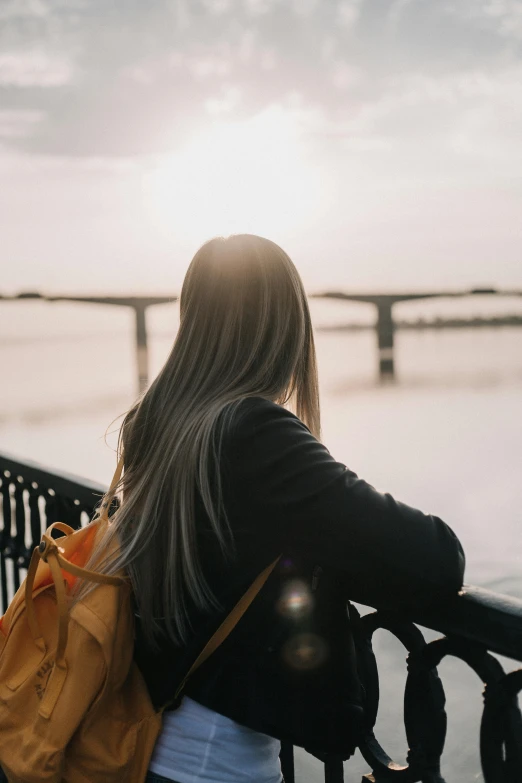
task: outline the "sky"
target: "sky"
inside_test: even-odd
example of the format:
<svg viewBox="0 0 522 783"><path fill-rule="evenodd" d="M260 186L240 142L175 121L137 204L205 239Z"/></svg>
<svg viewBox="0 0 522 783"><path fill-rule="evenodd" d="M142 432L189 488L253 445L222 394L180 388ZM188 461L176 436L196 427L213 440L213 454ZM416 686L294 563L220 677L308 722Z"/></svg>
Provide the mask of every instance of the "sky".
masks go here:
<svg viewBox="0 0 522 783"><path fill-rule="evenodd" d="M239 232L259 233L281 244L293 258L309 290L410 291L490 286L522 289L522 2L515 0L141 0L0 0L0 294L36 289L50 293L121 292L175 294L195 250L210 236Z"/></svg>

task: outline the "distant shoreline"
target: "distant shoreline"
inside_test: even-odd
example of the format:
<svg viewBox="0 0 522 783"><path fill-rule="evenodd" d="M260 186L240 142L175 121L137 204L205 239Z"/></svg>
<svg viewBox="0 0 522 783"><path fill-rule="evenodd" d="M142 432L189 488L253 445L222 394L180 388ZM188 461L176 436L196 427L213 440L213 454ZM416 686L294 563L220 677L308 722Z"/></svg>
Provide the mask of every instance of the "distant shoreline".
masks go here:
<svg viewBox="0 0 522 783"><path fill-rule="evenodd" d="M515 315L501 317L464 319L456 318L448 319L438 318L431 320L423 319L419 319L415 321L395 321L395 329L408 330L422 330L468 328L505 327L518 327L522 326L522 316ZM326 325L316 327L318 331L354 331L375 330L375 324L349 323L348 324Z"/></svg>
<svg viewBox="0 0 522 783"><path fill-rule="evenodd" d="M449 319L439 318L430 320L421 318L415 321L394 321L395 330L423 331L428 330L511 327L522 327L522 315L512 315L487 318L479 318L468 319L454 318ZM44 336L40 335L0 337L0 347L41 343L77 342L104 339L122 339L128 336L127 332L119 331L103 332L105 331L86 333L74 333ZM316 331L325 332L362 332L376 329L376 323L345 323L347 324L319 325L315 327ZM150 333L150 338L171 338L175 337L175 332L163 332L159 331Z"/></svg>

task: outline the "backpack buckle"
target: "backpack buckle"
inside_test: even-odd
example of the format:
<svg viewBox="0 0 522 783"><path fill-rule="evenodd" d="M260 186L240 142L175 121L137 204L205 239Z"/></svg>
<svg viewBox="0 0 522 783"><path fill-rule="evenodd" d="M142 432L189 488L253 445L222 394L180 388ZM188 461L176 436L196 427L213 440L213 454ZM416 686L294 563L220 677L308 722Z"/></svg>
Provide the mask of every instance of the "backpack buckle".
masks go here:
<svg viewBox="0 0 522 783"><path fill-rule="evenodd" d="M40 557L44 562L48 563L48 557L51 552L56 553L58 552L58 548L54 540L49 537L44 535L38 547L38 553Z"/></svg>

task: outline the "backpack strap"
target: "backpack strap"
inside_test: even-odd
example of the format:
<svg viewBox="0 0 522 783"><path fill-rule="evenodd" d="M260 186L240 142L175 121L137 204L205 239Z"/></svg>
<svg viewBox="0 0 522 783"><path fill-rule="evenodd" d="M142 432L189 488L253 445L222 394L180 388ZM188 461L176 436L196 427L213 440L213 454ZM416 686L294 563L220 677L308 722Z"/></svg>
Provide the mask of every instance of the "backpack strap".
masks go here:
<svg viewBox="0 0 522 783"><path fill-rule="evenodd" d="M59 619L58 645L57 649L56 660L62 662L67 640L67 627L68 613L62 579L59 567L75 576L99 584L105 584L119 586L127 582L123 577L104 575L88 569L83 568L74 564L61 555L59 542L51 537L51 532L56 529L68 536L76 532L73 528L62 522L55 522L49 526L42 536L41 543L33 552L26 579L25 592L26 608L28 623L34 640L38 647L42 648L43 642L42 635L36 617L33 601L33 586L39 559L48 563L55 586ZM108 491L105 496L101 508L101 515L94 521L101 525L109 524L108 511L117 486L121 478L124 464L123 453L119 460Z"/></svg>
<svg viewBox="0 0 522 783"><path fill-rule="evenodd" d="M108 491L104 496L101 506L101 512L97 518L107 523L109 519L108 515L110 506L114 496L117 486L121 479L124 465L124 455L121 454Z"/></svg>
<svg viewBox="0 0 522 783"><path fill-rule="evenodd" d="M185 687L189 678L212 654L222 644L232 631L260 591L264 585L280 559L279 555L271 564L260 573L226 618L224 620L212 636L198 656L181 682L176 691L175 696L173 701L169 702L162 707L161 711L173 703L179 703Z"/></svg>
<svg viewBox="0 0 522 783"><path fill-rule="evenodd" d="M52 539L51 532L56 529L61 531L67 537L76 531L64 522L55 522L49 526L43 535L39 546L34 549L26 577L25 592L26 613L29 626L34 642L41 650L45 650L45 643L35 614L33 599L33 588L38 563L40 559L48 563L55 586L59 621L58 643L56 657L57 665L63 665L63 657L67 641L68 621L68 612L63 581L60 568L76 576L98 584L106 584L117 586L124 584L127 580L122 577L104 575L81 567L74 564L61 555L59 540ZM108 491L104 497L101 508L101 513L94 522L102 526L109 523L108 512L117 486L122 476L124 462L123 455L121 455Z"/></svg>
<svg viewBox="0 0 522 783"><path fill-rule="evenodd" d="M33 594L33 586L39 560L46 562L49 566L55 587L59 622L58 641L56 655L57 666L63 665L63 658L67 642L68 630L68 607L61 569L79 577L95 583L117 586L124 585L128 581L122 577L102 574L77 566L61 555L59 543L61 539L53 539L50 535L50 530L56 528L65 532L63 523L54 523L42 536L41 544L34 549L26 579L25 591L26 615L31 633L36 644L41 650L44 643L34 609Z"/></svg>

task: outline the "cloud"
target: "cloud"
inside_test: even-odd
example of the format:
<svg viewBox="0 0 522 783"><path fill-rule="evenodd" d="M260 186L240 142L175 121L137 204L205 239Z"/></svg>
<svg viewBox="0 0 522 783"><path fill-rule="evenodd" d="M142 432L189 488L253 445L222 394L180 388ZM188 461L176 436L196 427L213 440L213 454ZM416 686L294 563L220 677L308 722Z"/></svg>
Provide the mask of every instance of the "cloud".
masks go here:
<svg viewBox="0 0 522 783"><path fill-rule="evenodd" d="M256 33L251 29L244 29L240 35L238 49L238 56L241 61L246 62L250 62L255 54L257 48Z"/></svg>
<svg viewBox="0 0 522 783"><path fill-rule="evenodd" d="M210 77L223 77L229 75L231 68L231 63L227 51L222 54L218 53L191 57L186 58L185 64L190 74L197 80L204 80Z"/></svg>
<svg viewBox="0 0 522 783"><path fill-rule="evenodd" d="M522 136L522 65L515 65L492 72L476 69L442 75L412 74L390 77L380 97L342 110L334 117L326 115L319 132L336 136L352 146L354 141L363 149L374 144L419 155L422 160L434 156L453 159L460 165L467 165L467 161L475 161L478 171L492 170L493 166L497 175L513 174L519 170L522 163L522 148L519 141Z"/></svg>
<svg viewBox="0 0 522 783"><path fill-rule="evenodd" d="M522 65L515 65L491 71L475 69L437 76L418 74L413 74L391 80L392 92L395 92L395 98L403 105L407 104L412 105L429 102L460 107L467 101L483 101L492 108L494 106L522 104Z"/></svg>
<svg viewBox="0 0 522 783"><path fill-rule="evenodd" d="M341 0L337 7L337 19L340 25L344 28L349 29L353 28L359 19L361 12L361 8L363 4L363 0Z"/></svg>
<svg viewBox="0 0 522 783"><path fill-rule="evenodd" d="M476 110L489 100L508 119L508 109L493 92L505 89L519 102L513 86L505 87L507 73L499 74L508 60L505 43L494 31L513 24L522 3L511 0L441 0L440 4L413 0L322 0L165 0L127 5L121 0L0 0L0 11L9 16L0 44L0 101L3 109L44 112L45 122L26 123L25 129L8 131L13 144L36 153L72 155L153 154L172 149L208 121L209 112L241 120L272 104L285 102L291 93L302 93L304 104L320 110L331 133L358 139L359 146L385 140L436 137L458 127L464 111ZM473 13L484 29L494 30L488 35L469 22ZM71 89L34 89L66 86Z"/></svg>
<svg viewBox="0 0 522 783"><path fill-rule="evenodd" d="M202 0L202 4L205 10L210 13L217 16L227 13L232 10L233 4L232 0Z"/></svg>
<svg viewBox="0 0 522 783"><path fill-rule="evenodd" d="M215 78L222 79L230 74L234 63L234 57L229 46L217 46L212 49L196 47L192 51L167 53L163 56L142 61L121 70L122 75L141 85L146 85L171 79L174 73L187 75L197 82L201 83Z"/></svg>
<svg viewBox="0 0 522 783"><path fill-rule="evenodd" d="M0 138L5 139L20 139L29 137L34 131L36 126L42 121L44 114L38 111L24 110L5 110L0 112Z"/></svg>
<svg viewBox="0 0 522 783"><path fill-rule="evenodd" d="M504 37L522 40L522 2L518 0L459 0L455 3L445 7L447 12L473 21L483 28L491 29Z"/></svg>
<svg viewBox="0 0 522 783"><path fill-rule="evenodd" d="M205 107L209 114L214 115L219 115L228 114L234 110L238 105L241 99L241 91L237 86L231 85L223 85L218 95L218 96L208 99L205 104Z"/></svg>
<svg viewBox="0 0 522 783"><path fill-rule="evenodd" d="M260 68L264 71L273 71L277 67L278 59L275 50L272 48L268 47L261 50L259 56L259 62Z"/></svg>
<svg viewBox="0 0 522 783"><path fill-rule="evenodd" d="M31 51L0 52L0 85L23 88L30 87L55 87L69 84L73 79L74 70L71 61L62 56L49 54L41 50L35 49Z"/></svg>
<svg viewBox="0 0 522 783"><path fill-rule="evenodd" d="M252 16L262 16L272 11L279 0L243 0L244 7L247 13Z"/></svg>
<svg viewBox="0 0 522 783"><path fill-rule="evenodd" d="M320 0L293 0L293 7L294 13L298 16L309 16L313 13L319 9L320 4Z"/></svg>
<svg viewBox="0 0 522 783"><path fill-rule="evenodd" d="M392 161L401 161L405 171L428 171L427 176L492 178L515 177L522 164L522 148L519 141L522 136L522 65L515 65L490 72L478 68L444 74L416 74L390 75L381 85L380 93L371 99L367 92L367 74L361 75L362 85L357 82L346 92L346 100L340 101L336 110L318 101L312 104L304 91L297 102L286 104L296 126L317 148L328 149L333 156L353 155L354 164L360 166L366 152L373 152L374 167L382 167L382 175L392 169L394 177L400 174L401 166Z"/></svg>
<svg viewBox="0 0 522 783"><path fill-rule="evenodd" d="M388 12L388 19L393 28L394 27L397 26L401 18L408 7L418 0L393 0L393 1Z"/></svg>
<svg viewBox="0 0 522 783"><path fill-rule="evenodd" d="M0 20L32 18L41 18L47 16L50 11L49 4L43 0L2 0L0 7Z"/></svg>
<svg viewBox="0 0 522 783"><path fill-rule="evenodd" d="M332 81L336 88L342 90L350 88L359 83L362 77L362 73L361 69L348 63L343 60L339 60L334 63L332 74Z"/></svg>

